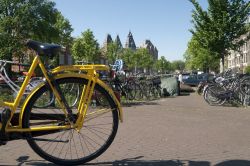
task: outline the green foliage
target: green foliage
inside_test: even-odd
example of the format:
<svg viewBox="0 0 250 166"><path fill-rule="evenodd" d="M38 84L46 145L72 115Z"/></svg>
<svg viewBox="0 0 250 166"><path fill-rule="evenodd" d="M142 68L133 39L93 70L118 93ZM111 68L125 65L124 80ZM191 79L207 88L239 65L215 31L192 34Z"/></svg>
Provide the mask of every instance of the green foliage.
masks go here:
<svg viewBox="0 0 250 166"><path fill-rule="evenodd" d="M135 51L132 50L128 48L125 48L120 52L118 57L123 59L127 66L129 70L135 70L133 71L137 72L137 69L152 69L154 65L153 64L154 62L152 56L149 52L148 49L144 48L139 48Z"/></svg>
<svg viewBox="0 0 250 166"><path fill-rule="evenodd" d="M213 52L209 52L208 50L201 47L198 41L197 41L194 36L189 42L188 44L188 48L184 55L186 66L187 69L194 70L202 70L205 72L207 72L209 70L217 71L218 69L219 64L219 60L218 56L214 55Z"/></svg>
<svg viewBox="0 0 250 166"><path fill-rule="evenodd" d="M164 56L160 56L162 57L158 60L157 61L155 65L156 69L162 73L167 73L165 72L170 71L171 67L171 63L169 61L168 62Z"/></svg>
<svg viewBox="0 0 250 166"><path fill-rule="evenodd" d="M5 101L14 102L14 100L13 91L12 91L7 87L1 86L0 89L0 93L1 93L0 97L0 101L3 102Z"/></svg>
<svg viewBox="0 0 250 166"><path fill-rule="evenodd" d="M224 66L224 57L228 54L228 50L239 50L239 47L245 42L240 37L248 32L248 25L245 23L248 18L250 10L250 3L243 0L208 0L209 7L207 11L203 10L199 4L196 0L189 0L194 5L195 9L193 11L192 20L194 27L191 31L195 39L199 44L199 48L205 49L207 53L208 52L213 55L215 59L221 58Z"/></svg>
<svg viewBox="0 0 250 166"><path fill-rule="evenodd" d="M140 48L138 49L137 49L134 55L133 59L136 66L140 68L148 68L152 67L153 61L152 55L149 53L148 49L144 48Z"/></svg>
<svg viewBox="0 0 250 166"><path fill-rule="evenodd" d="M73 39L71 35L71 34L73 30L73 28L72 28L70 23L68 19L64 18L64 16L59 12L57 12L56 15L56 20L55 27L58 31L58 35L59 35L57 39L53 42L55 42L67 47L71 47L72 42L73 44Z"/></svg>
<svg viewBox="0 0 250 166"><path fill-rule="evenodd" d="M249 74L250 74L250 66L247 66L244 71L244 73Z"/></svg>
<svg viewBox="0 0 250 166"><path fill-rule="evenodd" d="M55 3L50 1L44 0L0 0L0 39L1 37L0 46L0 59L6 59L11 60L13 56L21 57L23 54L23 50L25 50L24 43L25 39L33 39L38 40L44 42L56 42L62 44L70 42L70 35L72 31L71 25L69 23L58 11L55 7Z"/></svg>
<svg viewBox="0 0 250 166"><path fill-rule="evenodd" d="M172 71L179 70L181 71L185 69L185 62L181 60L176 60L172 62L171 65L171 69Z"/></svg>
<svg viewBox="0 0 250 166"><path fill-rule="evenodd" d="M96 61L100 59L100 54L99 45L93 34L93 32L89 29L86 30L86 31L82 33L81 37L80 37L76 39L75 40L72 47L72 52L75 59L75 60L80 61L84 60L85 61L89 63L97 62Z"/></svg>
<svg viewBox="0 0 250 166"><path fill-rule="evenodd" d="M129 70L132 70L134 67L134 63L133 59L135 52L128 48L125 48L122 50L121 57L123 59L127 66Z"/></svg>
<svg viewBox="0 0 250 166"><path fill-rule="evenodd" d="M115 60L119 58L120 57L121 57L122 50L119 45L115 42L110 42L112 43L108 43L107 48L106 57L107 55L108 61L111 65L112 64L116 61Z"/></svg>

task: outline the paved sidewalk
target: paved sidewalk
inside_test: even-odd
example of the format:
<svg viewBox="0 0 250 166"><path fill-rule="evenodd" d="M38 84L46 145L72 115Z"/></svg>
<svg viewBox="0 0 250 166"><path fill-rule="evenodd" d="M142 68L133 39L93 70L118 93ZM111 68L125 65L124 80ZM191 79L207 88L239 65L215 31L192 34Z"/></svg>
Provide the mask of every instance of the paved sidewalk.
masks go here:
<svg viewBox="0 0 250 166"><path fill-rule="evenodd" d="M250 108L222 107L209 106L202 98L193 92L191 95L175 97L176 98L166 98L142 104L137 104L124 107L124 122L119 125L118 133L111 147L101 156L97 160L92 161L93 165L102 166L210 166L214 165L219 166L246 166L250 165ZM0 165L53 165L43 160L33 152L25 141L10 142L5 146L0 146Z"/></svg>

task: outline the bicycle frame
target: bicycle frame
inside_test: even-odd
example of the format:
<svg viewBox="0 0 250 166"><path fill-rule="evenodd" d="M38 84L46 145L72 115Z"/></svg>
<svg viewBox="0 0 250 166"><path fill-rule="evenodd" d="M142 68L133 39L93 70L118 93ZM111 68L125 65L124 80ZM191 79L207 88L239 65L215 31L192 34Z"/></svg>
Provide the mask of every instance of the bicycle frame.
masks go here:
<svg viewBox="0 0 250 166"><path fill-rule="evenodd" d="M80 77L89 80L87 86L84 87L81 97L80 102L78 107L79 115L75 124L71 124L63 126L43 126L27 128L22 128L22 123L24 111L29 101L36 91L45 84L45 82L40 84L38 87L34 88L25 101L19 115L19 122L18 126L9 126L10 122L16 110L20 103L21 99L30 80L37 66L39 66L46 80L53 92L57 101L58 101L59 105L62 109L67 119L68 115L65 105L62 101L58 91L54 87L45 67L41 60L37 54L34 59L29 70L27 75L18 93L14 102L0 102L0 106L7 107L11 109L11 115L9 119L5 128L5 132L23 132L42 131L55 130L75 128L79 131L82 127L84 122L84 118L86 117L87 110L90 103L94 88L96 83L103 87L112 97L117 107L120 121L122 122L123 120L122 110L120 104L115 95L113 91L103 82L98 78L98 73L96 73L96 70L108 70L109 68L104 65L82 65L64 66L60 66L52 70L51 73L56 75L53 78L55 79L67 77ZM86 74L73 73L70 71L78 71L83 70L87 72ZM90 114L95 114L102 113L104 110L99 110ZM2 128L2 124L0 122L0 128Z"/></svg>
<svg viewBox="0 0 250 166"><path fill-rule="evenodd" d="M20 86L18 86L15 82L10 79L7 72L5 68L6 64L10 64L19 65L27 66L27 64L21 64L10 61L2 60L0 60L0 78L2 78L5 83L14 91L14 94L18 94L19 90L20 90ZM28 88L28 86L27 87L27 88L25 92L24 91L24 95L28 95L31 91L32 90ZM29 85L32 87L31 80L33 79L30 79Z"/></svg>
<svg viewBox="0 0 250 166"><path fill-rule="evenodd" d="M75 65L71 66L60 66L52 70L53 75L54 74L59 73L67 71L80 71L82 70L87 71L87 74L83 74L75 73L74 74L76 77L81 75L81 77L90 80L87 85L84 89L81 97L79 105L78 110L80 110L81 118L77 120L77 124L82 125L77 127L79 130L82 126L84 122L84 118L86 115L87 109L91 99L93 92L95 84L98 84L102 86L111 96L115 102L116 105L118 109L119 118L122 123L123 121L123 111L122 111L120 103L117 98L112 89L108 86L101 80L100 81L98 73L95 72L98 70L109 70L109 67L108 67L104 65ZM64 76L72 76L72 73L65 73ZM90 114L100 113L103 111L96 111L98 112L96 112Z"/></svg>

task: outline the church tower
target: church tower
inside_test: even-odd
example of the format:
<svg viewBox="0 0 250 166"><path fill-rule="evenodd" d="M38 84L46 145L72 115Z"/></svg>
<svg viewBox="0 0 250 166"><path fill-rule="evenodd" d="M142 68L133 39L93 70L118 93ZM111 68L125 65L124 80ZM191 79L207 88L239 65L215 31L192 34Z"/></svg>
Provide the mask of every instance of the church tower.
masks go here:
<svg viewBox="0 0 250 166"><path fill-rule="evenodd" d="M107 35L104 41L102 50L105 52L107 52L108 44L113 42L112 38L110 34L107 34Z"/></svg>
<svg viewBox="0 0 250 166"><path fill-rule="evenodd" d="M125 48L129 48L133 50L136 50L136 46L134 41L132 33L129 31L129 33L127 37L127 42L126 40Z"/></svg>
<svg viewBox="0 0 250 166"><path fill-rule="evenodd" d="M119 49L122 49L123 47L119 37L119 35L117 35L115 41L115 42L118 46Z"/></svg>
<svg viewBox="0 0 250 166"><path fill-rule="evenodd" d="M107 34L106 39L105 37L104 44L103 44L106 48L108 44L113 42L112 38L110 34Z"/></svg>

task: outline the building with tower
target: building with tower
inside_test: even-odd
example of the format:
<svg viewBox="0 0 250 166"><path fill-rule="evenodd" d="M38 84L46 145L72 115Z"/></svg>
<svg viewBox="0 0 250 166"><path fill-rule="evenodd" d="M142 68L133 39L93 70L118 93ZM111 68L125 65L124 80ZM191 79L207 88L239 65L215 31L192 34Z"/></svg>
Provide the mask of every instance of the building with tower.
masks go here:
<svg viewBox="0 0 250 166"><path fill-rule="evenodd" d="M140 47L136 47L135 41L131 32L132 31L129 31L124 47L124 48L128 48L134 51L135 51L139 48L144 48L148 49L149 52L152 56L154 61L157 61L158 59L158 51L157 49L149 39L145 40L141 45ZM117 44L120 49L123 49L123 46L121 41L119 35L117 35L114 41L113 40L110 34L107 34L107 35L104 41L103 46L101 50L102 50L101 63L106 64L108 63L105 57L107 50L108 44L113 42L118 43Z"/></svg>
<svg viewBox="0 0 250 166"><path fill-rule="evenodd" d="M152 56L154 61L158 60L158 52L157 48L153 45L151 41L147 39L148 40L145 40L143 44L142 43L141 48L145 48L149 50L149 52Z"/></svg>

